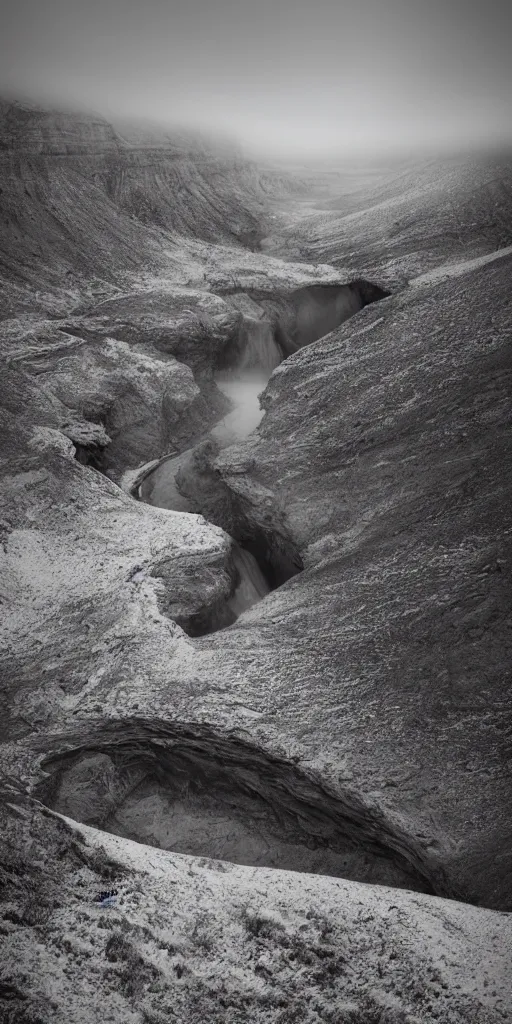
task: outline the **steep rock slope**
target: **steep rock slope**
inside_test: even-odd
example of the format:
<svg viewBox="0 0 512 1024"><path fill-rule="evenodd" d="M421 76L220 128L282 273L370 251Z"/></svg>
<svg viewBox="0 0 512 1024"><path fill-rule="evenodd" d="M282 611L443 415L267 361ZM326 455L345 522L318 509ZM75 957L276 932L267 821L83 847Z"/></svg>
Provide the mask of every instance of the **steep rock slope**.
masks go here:
<svg viewBox="0 0 512 1024"><path fill-rule="evenodd" d="M264 244L265 251L295 259L327 262L355 276L361 275L394 288L402 286L411 278L444 262L485 254L512 243L512 177L510 153L425 161L417 165L383 169L371 176L357 175L359 183L356 187L349 172L329 176L318 172L316 198L290 202L284 215L279 211L272 224L272 231Z"/></svg>
<svg viewBox="0 0 512 1024"><path fill-rule="evenodd" d="M306 706L315 694L307 745L339 752L353 786L355 779L408 817L415 834L429 836L429 856L443 860L455 883L467 885L466 894L499 903L509 890L511 864L505 743L510 700L509 679L511 450L508 425L511 372L509 341L510 309L510 259L470 274L463 279L417 290L371 308L333 334L288 359L273 375L263 399L267 411L257 434L243 445L224 451L215 464L231 497L231 527L238 535L278 537L299 552L307 569L271 600L267 613L282 630L279 659L272 667L273 678L293 700L286 713L286 729L306 716ZM266 612L254 609L245 634L252 653L251 631L266 627ZM219 637L224 656L230 641Z"/></svg>
<svg viewBox="0 0 512 1024"><path fill-rule="evenodd" d="M162 132L148 137L121 135L102 118L59 114L15 104L0 104L0 215L2 227L0 266L4 309L49 308L53 292L60 296L60 305L68 309L89 286L93 293L104 292L138 270L179 278L180 254L175 235L231 244L257 246L272 181L268 173L260 178L257 168L245 162L235 150L189 137L171 136Z"/></svg>
<svg viewBox="0 0 512 1024"><path fill-rule="evenodd" d="M415 894L304 875L251 869L152 850L40 812L8 787L11 806L1 813L3 982L0 991L0 1010L6 1020L35 1019L62 1024L119 1022L162 1024L167 1020L220 1024L227 1021L286 1024L365 1024L375 1021L385 1024L499 1024L510 1020L511 991L509 967L512 923L509 917ZM94 901L98 890L116 888L118 905L104 911Z"/></svg>

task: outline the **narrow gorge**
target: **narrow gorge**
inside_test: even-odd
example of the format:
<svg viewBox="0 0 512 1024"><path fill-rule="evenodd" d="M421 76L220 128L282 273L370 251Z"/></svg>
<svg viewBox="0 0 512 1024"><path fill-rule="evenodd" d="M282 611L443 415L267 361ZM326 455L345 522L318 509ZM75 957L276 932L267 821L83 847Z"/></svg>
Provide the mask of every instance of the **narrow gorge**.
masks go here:
<svg viewBox="0 0 512 1024"><path fill-rule="evenodd" d="M212 514L216 525L229 527L232 519L226 509L223 514L219 509L229 499L215 473L214 460L219 451L246 438L257 428L263 414L259 399L274 369L293 353L334 330L366 305L386 297L389 293L365 280L342 286L311 286L280 296L238 294L236 305L244 315L236 341L223 350L218 367L213 367L215 384L230 403L230 410L195 447L176 454L166 455L156 464L140 471L130 489L134 496L155 506L181 512L204 514L208 520ZM283 556L276 558L273 546L259 536L249 537L241 524L239 540L249 546L242 547L234 540L233 559L235 574L235 590L228 598L226 609L214 608L209 623L203 616L199 634L196 623L194 635L209 633L228 625L273 589L302 569L299 553L287 561Z"/></svg>

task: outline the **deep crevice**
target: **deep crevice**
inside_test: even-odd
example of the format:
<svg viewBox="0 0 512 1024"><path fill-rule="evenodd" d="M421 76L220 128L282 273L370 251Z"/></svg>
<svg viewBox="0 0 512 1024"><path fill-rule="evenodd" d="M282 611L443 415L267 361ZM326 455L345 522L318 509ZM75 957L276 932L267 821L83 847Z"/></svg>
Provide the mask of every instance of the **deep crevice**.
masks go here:
<svg viewBox="0 0 512 1024"><path fill-rule="evenodd" d="M253 569L249 563L239 565L240 586L255 597L251 603L232 602L233 594L221 605L203 609L184 627L190 635L198 636L213 632L233 623L233 608L246 610L269 590L274 590L303 569L300 553L284 525L280 532L269 517L269 529L249 527L250 518L237 503L236 510L229 490L213 467L215 457L219 450L247 437L257 426L263 413L257 397L264 389L274 369L289 355L330 332L369 303L385 298L389 294L373 283L361 279L345 285L313 285L273 297L253 291L231 290L250 300L240 330L218 356L215 369L217 385L226 397L232 401L232 409L195 448L179 453L170 460L167 456L139 480L137 496L158 507L201 514L209 521L224 528L257 564ZM258 571L268 586L251 586L251 574L256 575Z"/></svg>
<svg viewBox="0 0 512 1024"><path fill-rule="evenodd" d="M269 586L269 591L273 591L298 574L303 570L303 564L298 553L291 554L281 549L278 555L268 542L264 534L253 531L251 536L242 529L236 531L236 539L240 545L253 556Z"/></svg>
<svg viewBox="0 0 512 1024"><path fill-rule="evenodd" d="M256 289L233 288L221 294L245 295L259 307L264 316L258 321L245 320L237 337L218 355L216 370L232 369L247 361L247 350L253 349L249 354L250 364L271 372L284 359L334 330L366 306L389 297L391 292L372 282L362 278L343 285L330 284L310 285L288 292L270 294ZM260 345L260 353L250 330L268 331L269 338L266 349Z"/></svg>
<svg viewBox="0 0 512 1024"><path fill-rule="evenodd" d="M75 459L81 464L95 469L106 476L104 450L103 448L87 446L74 442L75 452Z"/></svg>
<svg viewBox="0 0 512 1024"><path fill-rule="evenodd" d="M188 635L192 637L204 636L229 627L235 623L239 616L265 597L272 588L252 553L238 544L234 544L230 560L230 568L232 573L233 585L229 596L217 600L182 618L176 615L172 616ZM165 600L159 602L163 612L166 613ZM155 567L155 575L158 575L158 567Z"/></svg>

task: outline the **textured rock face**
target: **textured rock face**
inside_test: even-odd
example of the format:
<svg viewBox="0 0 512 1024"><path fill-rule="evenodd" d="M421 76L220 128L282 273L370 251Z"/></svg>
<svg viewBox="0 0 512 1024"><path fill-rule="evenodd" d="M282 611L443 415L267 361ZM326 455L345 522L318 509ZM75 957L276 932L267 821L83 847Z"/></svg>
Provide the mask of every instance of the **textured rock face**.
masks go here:
<svg viewBox="0 0 512 1024"><path fill-rule="evenodd" d="M257 434L243 445L220 453L215 464L232 496L231 518L241 517L246 530L282 534L284 524L307 569L285 587L275 613L285 631L281 679L295 706L314 692L318 725L325 711L323 747L332 753L338 745L349 773L409 817L412 831L429 837L429 856L443 861L455 885L463 885L467 896L500 905L510 886L509 827L505 808L510 800L503 748L508 713L507 682L510 651L507 625L510 614L510 448L507 407L511 368L508 341L510 307L506 295L510 266L504 261L460 280L405 294L371 309L329 337L288 359L273 375L263 399L267 411ZM337 693L335 726L331 719L333 693Z"/></svg>
<svg viewBox="0 0 512 1024"><path fill-rule="evenodd" d="M347 1024L412 1022L458 1024L501 1024L509 1019L512 922L507 916L403 891L281 871L259 870L159 851L45 814L37 814L9 788L10 808L2 808L1 829L3 901L2 942L5 973L0 996L0 1011L8 1021L16 1013L62 1024L88 1022L178 1019L196 1024L221 1024L234 1018L244 1024L295 1019L303 1024L337 1020ZM98 891L114 888L118 891L116 906L104 911L93 901Z"/></svg>
<svg viewBox="0 0 512 1024"><path fill-rule="evenodd" d="M40 391L53 397L52 423L75 442L82 461L90 461L117 480L126 468L136 466L149 458L162 456L182 439L202 433L205 423L215 420L217 411L224 408L222 396L217 394L211 382L201 388L196 382L191 368L168 355L144 345L132 346L99 330L91 331L78 321L55 328L54 323L42 321L22 329L11 342L11 362L34 379L34 421L38 423L38 412L43 400L38 397Z"/></svg>
<svg viewBox="0 0 512 1024"><path fill-rule="evenodd" d="M75 462L71 442L56 428L33 428L3 409L1 522L3 542L2 563L8 594L2 625L4 669L10 664L1 698L5 705L1 737L14 738L53 719L55 709L52 692L65 696L109 679L109 661L119 643L136 644L138 632L157 624L173 648L175 634L184 637L175 622L192 631L229 598L236 584L230 538L200 517L152 510L128 498L102 475ZM39 660L39 725L22 716L27 692L35 693L31 658ZM27 394L19 377L7 378L5 382L23 407Z"/></svg>
<svg viewBox="0 0 512 1024"><path fill-rule="evenodd" d="M164 1020L289 1022L497 1024L510 1018L509 917L437 898L444 896L507 908L511 872L506 763L510 534L509 352L509 266L504 259L446 281L428 271L453 250L421 229L388 246L388 233L374 232L379 213L357 214L352 248L338 236L337 269L288 263L240 247L253 222L255 175L230 154L221 166L189 143L157 148L88 122L75 124L67 153L59 151L59 121L27 120L3 155L8 225L3 308L17 317L2 322L0 549L2 586L0 839L7 905L0 928L8 946L0 996L9 1010L60 1022ZM334 307L321 322L327 331L339 317L338 296L354 299L353 319L276 367L263 397L265 417L246 443L223 450L201 448L195 466L184 465L180 479L215 523L138 504L84 460L97 459L116 478L172 446L187 450L227 410L212 381L212 369L253 332L267 353L276 318L311 341L311 293L333 287ZM269 557L279 587L232 622L237 557L222 526ZM367 309L369 281L398 280L404 269L427 274L414 286ZM91 903L91 889L120 888L120 910L108 919ZM86 822L69 826L26 793ZM401 204L397 182L379 197L386 211ZM196 855L190 858L130 843L127 837ZM180 177L187 196L172 202L170 184ZM186 238L168 231L187 212ZM335 236L325 227L325 253L335 250ZM471 228L464 199L456 219ZM445 212L455 197L455 183L441 203ZM250 867L210 861L225 857Z"/></svg>
<svg viewBox="0 0 512 1024"><path fill-rule="evenodd" d="M242 325L242 316L219 296L206 291L169 287L164 291L157 290L134 292L104 301L87 311L87 315L78 319L78 326L88 334L102 336L107 332L130 345L145 346L175 358L199 374L211 372L212 367L222 356L223 351L235 342Z"/></svg>
<svg viewBox="0 0 512 1024"><path fill-rule="evenodd" d="M107 338L97 345L80 346L80 351L56 359L54 370L45 370L46 384L66 407L79 413L85 420L103 423L110 439L101 461L102 468L110 475L119 475L129 457L131 464L142 461L148 453L162 454L167 451L173 439L195 415L199 418L205 404L190 369L172 359L162 362L131 349L126 343Z"/></svg>
<svg viewBox="0 0 512 1024"><path fill-rule="evenodd" d="M486 253L510 244L512 172L509 157L484 156L477 158L427 161L413 167L401 166L386 169L368 179L359 174L354 185L347 170L340 171L338 183L331 177L329 189L317 189L315 201L308 194L302 213L296 199L283 216L280 210L272 235L263 242L264 251L285 254L290 258L327 262L352 274L390 285L393 290L422 272L449 261Z"/></svg>

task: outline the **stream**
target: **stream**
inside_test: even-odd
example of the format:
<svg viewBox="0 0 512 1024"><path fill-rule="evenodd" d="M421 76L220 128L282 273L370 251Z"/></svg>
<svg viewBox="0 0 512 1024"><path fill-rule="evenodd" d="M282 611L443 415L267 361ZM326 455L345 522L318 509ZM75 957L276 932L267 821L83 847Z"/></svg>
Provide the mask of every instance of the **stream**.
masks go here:
<svg viewBox="0 0 512 1024"><path fill-rule="evenodd" d="M245 439L257 428L263 415L259 399L274 369L290 354L324 336L368 304L389 294L368 282L361 281L339 286L312 286L298 290L289 297L285 324L279 321L273 325L265 316L263 308L261 318L246 317L240 332L232 366L217 370L214 382L231 404L231 409L210 431L185 451L164 457L144 475L135 491L140 499L154 506L184 513L201 513L201 509L180 492L177 483L178 473L191 459L198 444L211 438L222 449ZM254 555L233 541L233 553L238 583L227 604L236 618L268 594L271 588Z"/></svg>

